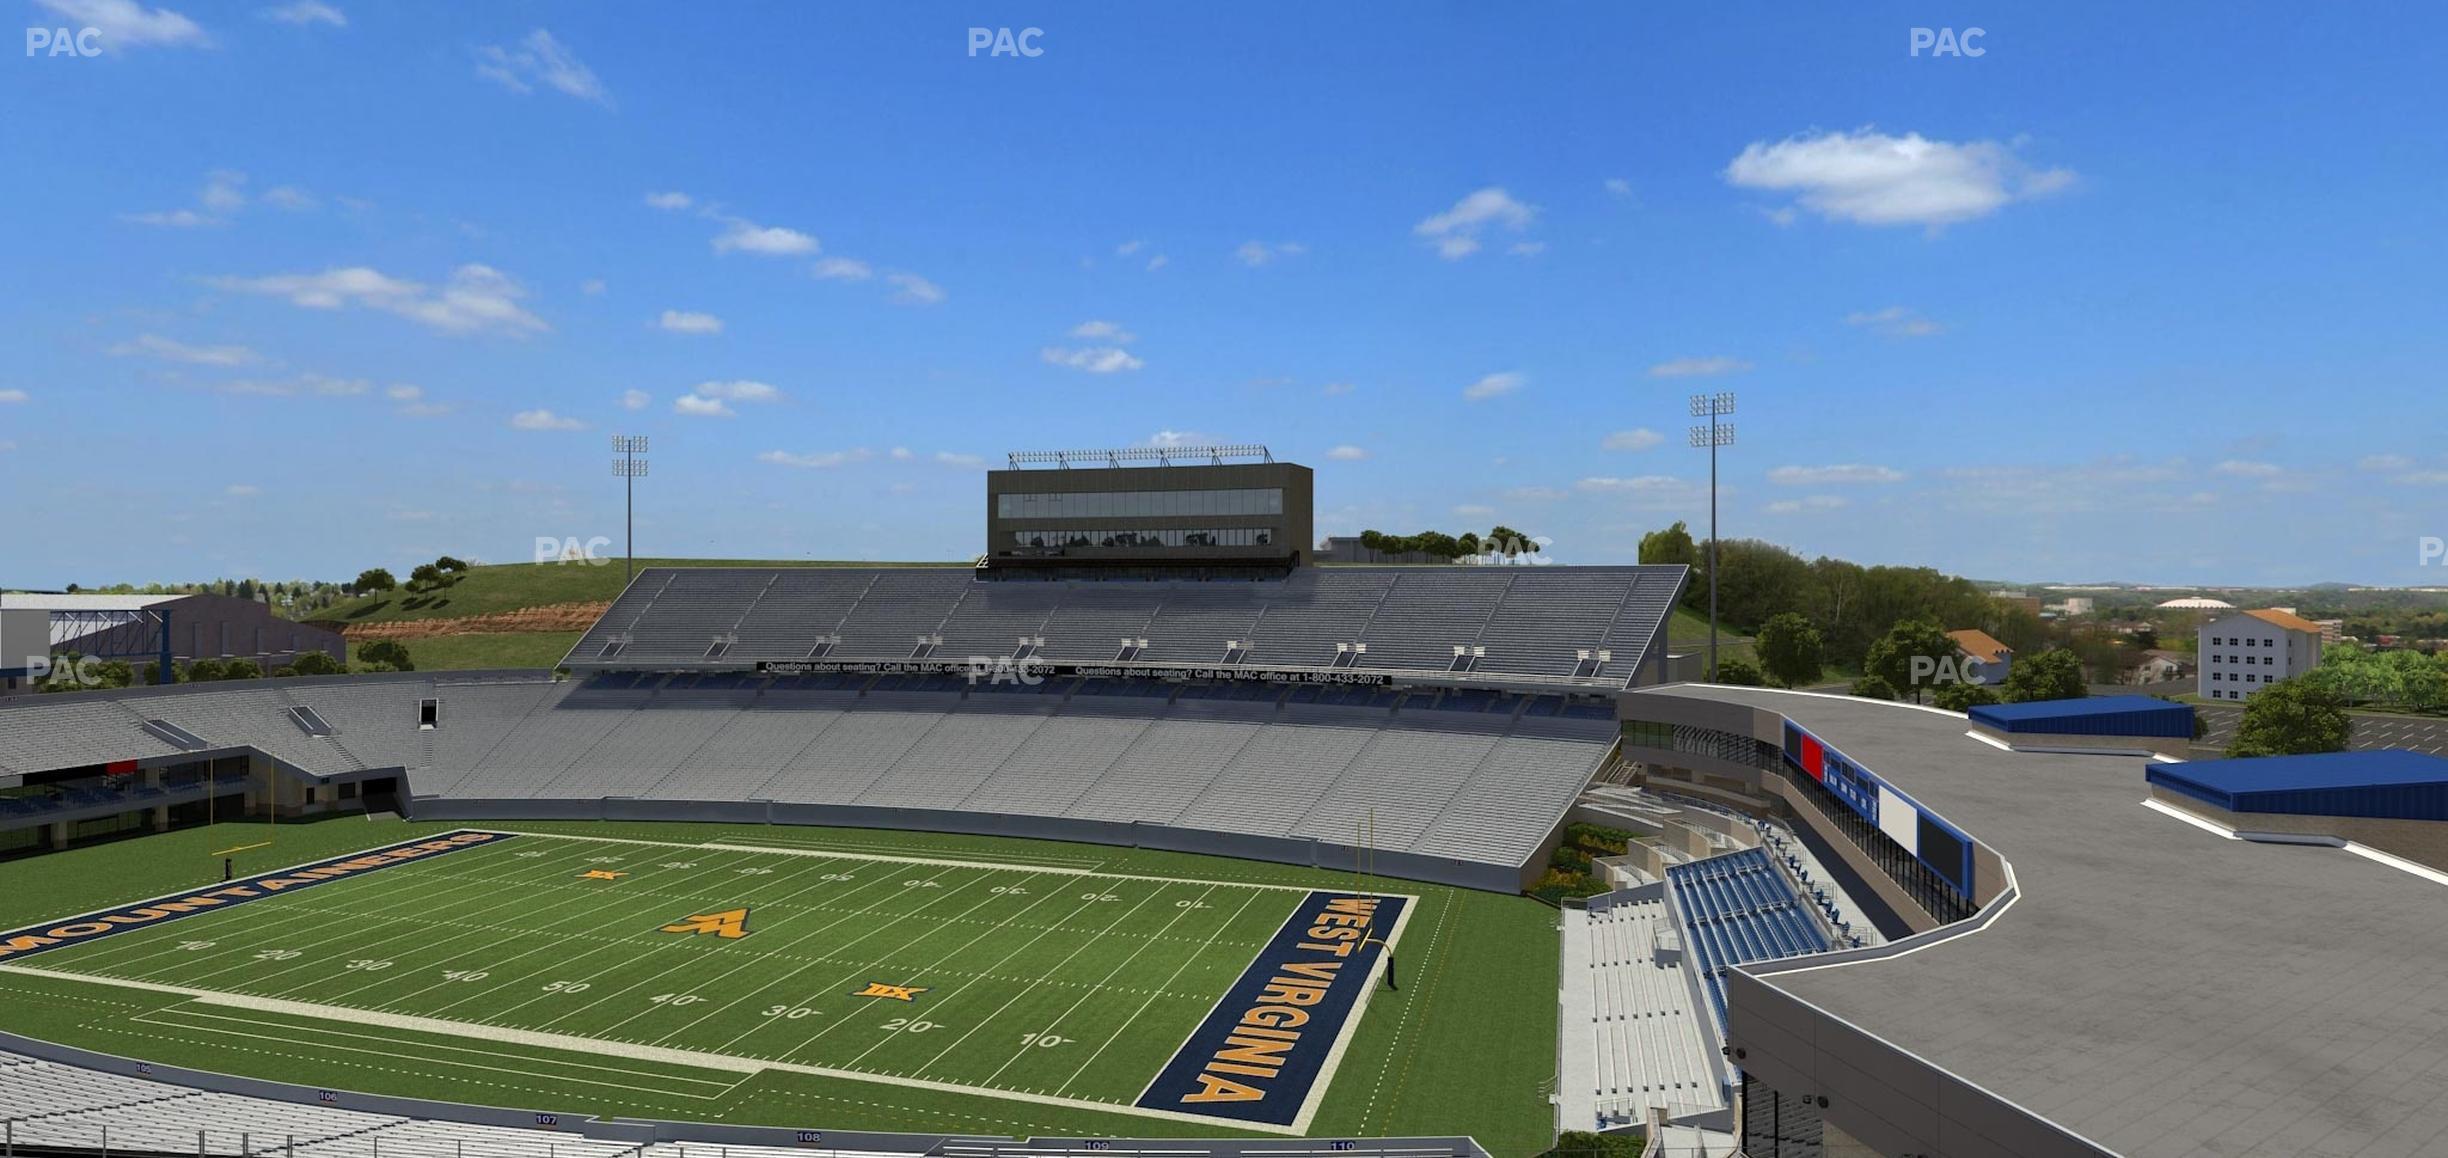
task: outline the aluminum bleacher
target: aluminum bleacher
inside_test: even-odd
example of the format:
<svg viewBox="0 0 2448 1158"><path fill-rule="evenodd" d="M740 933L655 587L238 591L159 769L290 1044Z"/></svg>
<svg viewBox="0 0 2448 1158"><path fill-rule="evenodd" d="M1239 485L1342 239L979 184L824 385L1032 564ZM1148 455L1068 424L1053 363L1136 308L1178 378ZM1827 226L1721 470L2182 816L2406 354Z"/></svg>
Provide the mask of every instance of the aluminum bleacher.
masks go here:
<svg viewBox="0 0 2448 1158"><path fill-rule="evenodd" d="M1565 1073L1569 1128L1607 1127L1642 1122L1651 1107L1682 1114L1725 1107L1727 1090L1711 1060L1720 1038L1695 1005L1680 953L1672 950L1674 918L1661 893L1652 888L1593 902L1587 910L1569 909L1564 913Z"/></svg>
<svg viewBox="0 0 2448 1158"><path fill-rule="evenodd" d="M1442 673L1453 667L1455 647L1474 650L1476 671L1494 677L1625 685L1650 659L1687 572L1680 566L1566 567L1308 567L1282 579L1247 582L995 582L950 568L649 568L574 647L565 662L576 671L639 667L743 669L762 661L892 662L914 658L922 640L942 639L925 659L1010 658L1024 639L1044 639L1039 655L1050 661L1111 663L1125 638L1149 641L1134 663L1215 664L1237 643L1250 667L1335 668L1339 650L1364 645L1357 663L1347 655L1340 665L1370 671ZM1592 672L1583 661L1602 649L1610 658ZM730 641L720 655L708 655L717 639Z"/></svg>
<svg viewBox="0 0 2448 1158"><path fill-rule="evenodd" d="M1831 936L1764 850L1753 848L1669 867L1666 872L1668 886L1721 1028L1725 1017L1724 977L1731 966L1831 951Z"/></svg>

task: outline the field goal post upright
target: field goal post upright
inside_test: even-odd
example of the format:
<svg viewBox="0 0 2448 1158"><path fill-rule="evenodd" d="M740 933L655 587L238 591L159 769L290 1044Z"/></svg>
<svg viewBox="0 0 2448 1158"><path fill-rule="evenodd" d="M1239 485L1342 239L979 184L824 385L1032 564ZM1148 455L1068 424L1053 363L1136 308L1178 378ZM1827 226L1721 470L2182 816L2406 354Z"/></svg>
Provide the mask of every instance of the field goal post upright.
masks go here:
<svg viewBox="0 0 2448 1158"><path fill-rule="evenodd" d="M1373 895L1369 883L1374 878L1374 809L1371 805L1356 822L1354 858L1355 872L1355 897ZM1385 977L1389 989L1399 990L1396 974L1397 962L1392 944L1378 935L1372 911L1371 923L1364 927L1360 945L1364 948L1371 943L1379 946L1386 963Z"/></svg>

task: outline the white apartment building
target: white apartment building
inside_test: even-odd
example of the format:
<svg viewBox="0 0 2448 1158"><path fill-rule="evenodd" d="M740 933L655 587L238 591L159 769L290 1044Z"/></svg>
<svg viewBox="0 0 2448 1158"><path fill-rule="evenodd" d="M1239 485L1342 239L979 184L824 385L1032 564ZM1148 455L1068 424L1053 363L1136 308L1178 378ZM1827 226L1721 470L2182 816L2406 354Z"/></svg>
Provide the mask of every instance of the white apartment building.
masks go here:
<svg viewBox="0 0 2448 1158"><path fill-rule="evenodd" d="M2306 672L2321 661L2323 637L2321 626L2282 609L2264 609L2224 613L2198 627L2199 693L2207 701L2242 701L2269 684Z"/></svg>

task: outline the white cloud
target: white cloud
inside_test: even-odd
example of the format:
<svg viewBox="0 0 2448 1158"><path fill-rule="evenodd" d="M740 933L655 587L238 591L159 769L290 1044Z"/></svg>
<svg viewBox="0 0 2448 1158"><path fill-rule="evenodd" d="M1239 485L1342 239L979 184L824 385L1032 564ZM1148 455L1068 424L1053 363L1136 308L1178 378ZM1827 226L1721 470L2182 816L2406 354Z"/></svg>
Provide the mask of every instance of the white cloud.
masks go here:
<svg viewBox="0 0 2448 1158"><path fill-rule="evenodd" d="M1203 432L1163 429L1150 436L1147 444L1158 447L1207 446L1222 445L1225 440Z"/></svg>
<svg viewBox="0 0 2448 1158"><path fill-rule="evenodd" d="M1128 344L1136 340L1136 335L1114 322L1101 320L1091 320L1081 324L1070 331L1070 336L1079 339L1108 341L1117 344Z"/></svg>
<svg viewBox="0 0 2448 1158"><path fill-rule="evenodd" d="M1769 481L1780 485L1811 486L1890 483L1901 481L1907 476L1902 472L1886 466L1866 464L1840 464L1814 467L1798 466L1784 466L1773 469L1768 474Z"/></svg>
<svg viewBox="0 0 2448 1158"><path fill-rule="evenodd" d="M693 198L684 192L674 191L648 193L645 197L645 203L651 207L663 210L686 210L694 204Z"/></svg>
<svg viewBox="0 0 2448 1158"><path fill-rule="evenodd" d="M706 397L746 402L769 402L779 400L783 394L778 388L763 382L751 380L733 380L729 381L708 381L700 383L692 389L695 394Z"/></svg>
<svg viewBox="0 0 2448 1158"><path fill-rule="evenodd" d="M1516 242L1507 247L1506 253L1515 256L1535 256L1545 251L1548 245L1544 242L1532 241Z"/></svg>
<svg viewBox="0 0 2448 1158"><path fill-rule="evenodd" d="M1633 184L1627 179L1619 177L1605 179L1604 189L1611 195L1618 197L1631 197L1634 192Z"/></svg>
<svg viewBox="0 0 2448 1158"><path fill-rule="evenodd" d="M1123 257L1128 257L1140 251L1145 243L1140 240L1131 240L1117 246L1114 251L1116 256Z"/></svg>
<svg viewBox="0 0 2448 1158"><path fill-rule="evenodd" d="M868 279L873 275L872 267L866 262L846 257L833 256L824 258L814 263L810 269L811 275L821 280L838 280L861 281Z"/></svg>
<svg viewBox="0 0 2448 1158"><path fill-rule="evenodd" d="M1652 365L1647 370L1648 376L1663 378L1704 377L1723 376L1746 372L1753 368L1753 364L1748 361L1728 356L1710 356L1706 357L1683 357Z"/></svg>
<svg viewBox="0 0 2448 1158"><path fill-rule="evenodd" d="M234 213L247 203L243 188L247 180L245 173L229 170L217 170L208 174L205 186L199 191L198 200L208 211L224 214Z"/></svg>
<svg viewBox="0 0 2448 1158"><path fill-rule="evenodd" d="M776 450L760 453L757 457L758 461L779 465L810 469L831 469L871 458L870 452L863 448L850 450L801 454Z"/></svg>
<svg viewBox="0 0 2448 1158"><path fill-rule="evenodd" d="M261 487L251 484L230 484L224 488L224 493L229 496L236 497L254 497L259 496L263 493Z"/></svg>
<svg viewBox="0 0 2448 1158"><path fill-rule="evenodd" d="M687 334L715 334L723 331L724 325L721 319L711 314L667 309L663 311L657 323L659 328L668 332Z"/></svg>
<svg viewBox="0 0 2448 1158"><path fill-rule="evenodd" d="M674 412L682 415L702 417L736 417L736 412L720 399L691 394L686 394L675 399Z"/></svg>
<svg viewBox="0 0 2448 1158"><path fill-rule="evenodd" d="M947 452L937 452L933 457L933 461L940 465L960 469L983 469L987 464L986 458L978 455Z"/></svg>
<svg viewBox="0 0 2448 1158"><path fill-rule="evenodd" d="M577 419L560 415L548 409L535 409L515 413L508 422L513 429L528 431L574 431L586 429L586 424Z"/></svg>
<svg viewBox="0 0 2448 1158"><path fill-rule="evenodd" d="M1440 255L1448 260L1459 259L1477 251L1481 246L1481 234L1492 226L1518 232L1528 227L1539 210L1514 199L1502 187L1487 187L1469 194L1447 210L1424 219L1414 227L1414 233L1432 244Z"/></svg>
<svg viewBox="0 0 2448 1158"><path fill-rule="evenodd" d="M1479 401L1511 394L1521 389L1527 382L1526 374L1516 371L1491 373L1464 388L1462 395L1468 401Z"/></svg>
<svg viewBox="0 0 2448 1158"><path fill-rule="evenodd" d="M8 388L10 389L0 389L0 404L22 404L31 400L28 392L22 389Z"/></svg>
<svg viewBox="0 0 2448 1158"><path fill-rule="evenodd" d="M1145 266L1146 272L1154 272L1160 270L1170 263L1169 256L1164 254L1156 254L1149 259Z"/></svg>
<svg viewBox="0 0 2448 1158"><path fill-rule="evenodd" d="M170 228L193 228L225 224L222 220L202 214L190 209L169 210L121 215L122 220L138 224Z"/></svg>
<svg viewBox="0 0 2448 1158"><path fill-rule="evenodd" d="M1122 348L1089 346L1076 348L1047 347L1041 350L1041 359L1049 364L1096 374L1103 374L1139 370L1145 363Z"/></svg>
<svg viewBox="0 0 2448 1158"><path fill-rule="evenodd" d="M820 248L818 238L797 230L778 226L766 227L742 218L726 218L726 230L713 239L712 246L716 253L742 252L768 256L796 256L815 254Z"/></svg>
<svg viewBox="0 0 2448 1158"><path fill-rule="evenodd" d="M2357 465L2362 470L2378 472L2402 471L2408 469L2413 465L2412 460L2404 456L2395 454L2373 454L2361 458Z"/></svg>
<svg viewBox="0 0 2448 1158"><path fill-rule="evenodd" d="M906 447L895 446L889 450L889 457L896 461L909 461L915 458L914 453Z"/></svg>
<svg viewBox="0 0 2448 1158"><path fill-rule="evenodd" d="M608 108L612 103L609 92L591 70L545 29L538 28L512 46L488 45L477 48L478 74L520 94L531 93L538 84Z"/></svg>
<svg viewBox="0 0 2448 1158"><path fill-rule="evenodd" d="M205 47L212 42L204 30L188 17L166 8L147 8L133 0L36 0L38 6L59 16L74 26L96 28L104 48L148 46L181 47Z"/></svg>
<svg viewBox="0 0 2448 1158"><path fill-rule="evenodd" d="M1351 393L1356 389L1356 384L1348 382L1332 382L1322 386L1322 393L1328 396L1339 396Z"/></svg>
<svg viewBox="0 0 2448 1158"><path fill-rule="evenodd" d="M458 267L438 290L417 282L393 278L369 267L340 267L317 273L280 274L251 278L229 276L207 279L207 283L224 290L279 297L305 308L332 310L354 305L392 313L449 333L489 333L519 336L549 330L549 326L518 303L526 293L513 279L490 267L472 263Z"/></svg>
<svg viewBox="0 0 2448 1158"><path fill-rule="evenodd" d="M1950 142L1927 139L1914 132L1897 138L1866 127L1853 132L1834 132L1750 144L1724 169L1723 178L1738 187L1793 194L1796 204L1829 220L1877 226L1915 224L1936 228L1989 215L2010 202L2060 191L2075 178L2068 169L2035 169L2016 156L2013 146L1993 141Z"/></svg>
<svg viewBox="0 0 2448 1158"><path fill-rule="evenodd" d="M899 304L912 305L932 305L941 303L947 296L946 292L937 284L917 274L905 272L886 273L884 280L896 289L890 300Z"/></svg>
<svg viewBox="0 0 2448 1158"><path fill-rule="evenodd" d="M605 293L609 287L603 278L589 278L582 281L579 286L581 293L587 296L599 296Z"/></svg>
<svg viewBox="0 0 2448 1158"><path fill-rule="evenodd" d="M1297 242L1270 243L1257 240L1251 240L1243 243L1234 250L1235 257L1244 264L1253 268L1266 265L1280 258L1298 256L1306 253L1306 246Z"/></svg>
<svg viewBox="0 0 2448 1158"><path fill-rule="evenodd" d="M427 400L421 387L409 384L395 384L385 389L384 396L396 404L396 413L410 417L432 417L449 413L452 408L449 404L435 402Z"/></svg>
<svg viewBox="0 0 2448 1158"><path fill-rule="evenodd" d="M2212 468L2216 473L2232 477L2265 479L2277 477L2283 473L2283 469L2275 464L2265 462L2230 459L2217 464Z"/></svg>
<svg viewBox="0 0 2448 1158"><path fill-rule="evenodd" d="M1601 443L1605 450L1635 452L1648 450L1661 444L1665 440L1661 434L1645 427L1609 433Z"/></svg>
<svg viewBox="0 0 2448 1158"><path fill-rule="evenodd" d="M250 364L261 360L258 354L243 345L194 346L146 333L133 341L111 347L109 353L118 356L141 356L185 364L230 367Z"/></svg>
<svg viewBox="0 0 2448 1158"><path fill-rule="evenodd" d="M1327 452L1327 457L1332 460L1341 461L1363 461L1372 457L1369 451L1356 445L1342 444L1334 447Z"/></svg>
<svg viewBox="0 0 2448 1158"><path fill-rule="evenodd" d="M1839 509L1849 505L1849 501L1841 496L1825 495L1813 495L1794 500L1782 500L1767 504L1765 510L1772 514L1791 514L1811 510L1830 510Z"/></svg>
<svg viewBox="0 0 2448 1158"><path fill-rule="evenodd" d="M639 411L648 407L652 401L652 397L648 392L637 389L629 389L624 391L620 399L620 405L625 409L632 411Z"/></svg>
<svg viewBox="0 0 2448 1158"><path fill-rule="evenodd" d="M294 2L262 10L260 15L266 19L298 26L321 24L337 27L345 27L348 20L342 11L319 0L294 0Z"/></svg>
<svg viewBox="0 0 2448 1158"><path fill-rule="evenodd" d="M319 207L319 201L310 193L295 186L281 185L266 191L261 198L263 203L282 210L294 212L307 211Z"/></svg>
<svg viewBox="0 0 2448 1158"><path fill-rule="evenodd" d="M235 380L217 384L214 388L217 392L235 396L266 397L347 397L365 395L373 389L372 381L364 379L342 379L314 373L304 373L290 380Z"/></svg>
<svg viewBox="0 0 2448 1158"><path fill-rule="evenodd" d="M1891 337L1921 337L1934 335L1943 331L1944 326L1921 316L1909 307L1891 306L1879 310L1847 314L1845 319L1846 325L1869 328Z"/></svg>

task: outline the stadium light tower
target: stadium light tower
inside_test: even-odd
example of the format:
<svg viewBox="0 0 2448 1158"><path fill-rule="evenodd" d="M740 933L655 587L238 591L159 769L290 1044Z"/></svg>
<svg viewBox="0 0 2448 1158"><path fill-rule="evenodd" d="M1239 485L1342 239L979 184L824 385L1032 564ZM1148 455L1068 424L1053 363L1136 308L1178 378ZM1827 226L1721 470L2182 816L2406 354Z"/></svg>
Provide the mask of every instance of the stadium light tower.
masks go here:
<svg viewBox="0 0 2448 1158"><path fill-rule="evenodd" d="M1690 426L1690 446L1708 449L1710 461L1709 622L1708 676L1712 682L1718 677L1718 545L1717 448L1734 444L1735 428L1731 422L1720 423L1719 419L1734 412L1736 399L1733 392L1720 392L1712 396L1696 394L1690 397L1691 417L1706 417L1709 424Z"/></svg>
<svg viewBox="0 0 2448 1158"><path fill-rule="evenodd" d="M613 450L620 456L613 461L613 473L625 481L625 587L634 577L634 479L647 475L649 463L642 455L648 450L648 437L642 436L614 435L612 439Z"/></svg>

